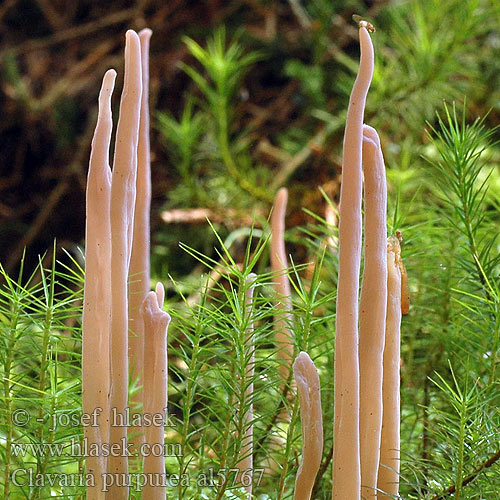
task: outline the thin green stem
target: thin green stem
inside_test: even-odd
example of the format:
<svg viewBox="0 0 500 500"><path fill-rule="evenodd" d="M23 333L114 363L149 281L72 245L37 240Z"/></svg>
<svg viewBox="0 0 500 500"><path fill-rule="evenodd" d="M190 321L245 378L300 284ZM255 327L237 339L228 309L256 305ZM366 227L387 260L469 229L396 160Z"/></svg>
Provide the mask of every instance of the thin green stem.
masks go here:
<svg viewBox="0 0 500 500"><path fill-rule="evenodd" d="M45 392L47 382L46 377L49 372L50 364L51 360L49 355L50 339L51 331L53 327L54 311L54 297L55 277L54 260L49 284L45 280L42 264L40 266L46 301L45 308L45 312L42 329L42 343L40 363L40 371L38 385L39 395ZM37 457L37 461L36 474L45 474L50 455L49 453L44 453L42 457ZM50 443L55 429L50 429L49 436L45 441L45 423L38 426L37 438L39 443ZM38 413L37 422L43 422L46 407L41 403ZM34 488L29 500L39 500L42 488ZM51 412L54 407L52 405Z"/></svg>
<svg viewBox="0 0 500 500"><path fill-rule="evenodd" d="M297 397L295 399L293 406L291 418L288 426L286 438L286 444L284 452L283 463L280 476L278 487L277 496L277 500L282 500L284 496L285 492L285 483L288 473L290 465L290 456L292 449L293 437L298 416L299 402Z"/></svg>
<svg viewBox="0 0 500 500"><path fill-rule="evenodd" d="M191 358L188 372L186 394L182 407L183 419L181 431L181 440L182 452L180 457L178 457L179 463L179 472L180 478L185 472L187 467L185 455L185 453L189 444L188 437L191 413L194 403L194 397L196 390L197 380L191 375L197 372L198 361L198 357L200 349L200 338L199 331L197 331L193 341L193 345L191 353ZM182 484L182 481L179 481L178 488L178 500L182 500L185 488Z"/></svg>
<svg viewBox="0 0 500 500"><path fill-rule="evenodd" d="M455 496L455 500L460 500L461 496L463 480L464 461L465 445L465 429L467 414L467 402L464 394L461 402L460 413L460 419L458 439L458 458L457 463L455 484L456 484Z"/></svg>
<svg viewBox="0 0 500 500"><path fill-rule="evenodd" d="M218 124L219 128L218 141L221 157L228 172L240 187L242 189L257 199L269 202L273 202L273 193L262 189L254 185L242 177L242 173L238 167L231 151L229 143L228 117L227 100L221 99L220 106L217 111Z"/></svg>
<svg viewBox="0 0 500 500"><path fill-rule="evenodd" d="M17 305L13 307L11 324L8 330L9 334L5 356L3 388L5 407L5 423L7 430L6 436L5 451L4 489L4 498L9 498L10 490L10 466L12 450L13 434L12 409L11 380L13 361L15 353L16 333L17 325L19 317L19 311Z"/></svg>
<svg viewBox="0 0 500 500"><path fill-rule="evenodd" d="M228 411L226 418L223 444L222 449L222 453L220 463L220 470L224 470L226 468L229 451L229 446L231 435L231 422L232 420L230 411ZM222 483L218 485L217 495L215 500L221 500L227 488L228 484L229 476L226 474ZM228 400L228 408L232 408L234 401L234 395L230 393Z"/></svg>

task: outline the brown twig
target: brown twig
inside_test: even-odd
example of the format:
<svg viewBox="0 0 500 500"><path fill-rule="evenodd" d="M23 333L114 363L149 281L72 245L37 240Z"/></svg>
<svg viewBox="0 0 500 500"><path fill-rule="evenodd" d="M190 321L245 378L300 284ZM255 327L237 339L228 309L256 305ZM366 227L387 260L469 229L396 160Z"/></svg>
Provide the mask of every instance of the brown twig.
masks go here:
<svg viewBox="0 0 500 500"><path fill-rule="evenodd" d="M329 450L318 472L313 488L311 496L311 498L316 498L316 494L319 487L321 481L333 457L333 443Z"/></svg>
<svg viewBox="0 0 500 500"><path fill-rule="evenodd" d="M255 219L246 213L232 209L220 210L213 210L209 208L193 208L189 209L172 209L164 211L160 215L163 222L167 224L205 224L208 219L213 222L225 224L232 223L236 223L243 226L255 226Z"/></svg>
<svg viewBox="0 0 500 500"><path fill-rule="evenodd" d="M326 129L322 129L312 137L309 141L291 160L284 163L280 170L274 178L271 184L271 190L275 190L286 183L287 180L292 176L294 172L310 158L316 147L322 145L331 131L327 131Z"/></svg>
<svg viewBox="0 0 500 500"><path fill-rule="evenodd" d="M53 30L60 30L64 28L65 24L64 19L60 15L56 8L52 5L51 1L47 0L37 0L38 5L45 18L50 25Z"/></svg>
<svg viewBox="0 0 500 500"><path fill-rule="evenodd" d="M19 257L22 253L25 247L28 247L36 238L41 231L45 228L48 221L58 203L68 188L69 184L68 179L64 178L58 183L44 203L35 220L16 246L7 262L6 268L10 273L19 260Z"/></svg>
<svg viewBox="0 0 500 500"><path fill-rule="evenodd" d="M113 48L115 44L114 40L107 40L90 53L84 59L73 65L66 75L55 83L40 99L36 100L34 105L39 112L53 105L58 100L60 96L64 94L71 88L76 86L81 78L90 68L103 59L106 54Z"/></svg>
<svg viewBox="0 0 500 500"><path fill-rule="evenodd" d="M500 449L494 455L489 458L478 467L468 476L463 479L462 483L462 487L464 487L468 484L472 482L482 471L490 467L497 462L500 458ZM441 500L455 493L456 489L456 485L452 485L445 490L441 493L431 498L430 500Z"/></svg>
<svg viewBox="0 0 500 500"><path fill-rule="evenodd" d="M111 14L79 26L73 26L63 31L59 31L48 37L40 39L29 40L14 48L10 47L6 48L14 55L18 55L48 47L84 36L87 36L94 32L110 26L110 25L117 24L127 21L134 17L137 12L135 7L111 13Z"/></svg>
<svg viewBox="0 0 500 500"><path fill-rule="evenodd" d="M50 218L61 199L66 193L71 184L71 179L74 174L77 178L82 178L82 165L88 153L90 138L95 125L94 118L87 120L86 130L83 136L87 140L81 141L72 163L68 169L65 176L61 178L48 197L44 201L37 216L29 228L10 255L6 265L6 268L10 273L19 260L21 254L38 236L46 226L47 222Z"/></svg>

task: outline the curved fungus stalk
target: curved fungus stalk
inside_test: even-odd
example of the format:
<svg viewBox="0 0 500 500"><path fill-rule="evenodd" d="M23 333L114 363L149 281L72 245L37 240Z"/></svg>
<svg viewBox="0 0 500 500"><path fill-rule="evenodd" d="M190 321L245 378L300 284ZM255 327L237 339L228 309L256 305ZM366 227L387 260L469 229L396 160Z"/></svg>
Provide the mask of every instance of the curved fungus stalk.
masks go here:
<svg viewBox="0 0 500 500"><path fill-rule="evenodd" d="M143 356L144 348L144 336L143 321L141 315L141 306L150 288L150 215L151 193L150 145L149 132L150 124L148 100L149 96L149 41L152 33L150 29L143 29L139 34L141 53L142 77L142 90L140 116L139 135L137 151L137 171L136 194L132 248L129 273L129 363L131 380L138 380L138 385L142 388L144 384L143 380L144 362ZM132 399L132 405L137 412L143 402L141 389ZM142 431L134 439L136 443L141 443L145 439Z"/></svg>
<svg viewBox="0 0 500 500"><path fill-rule="evenodd" d="M360 500L361 484L359 429L359 370L358 347L358 294L361 253L361 209L363 120L366 97L373 74L374 58L373 46L367 29L361 25L359 30L361 53L359 71L350 98L345 131L339 217L339 274L338 278L335 350L335 409L332 500Z"/></svg>
<svg viewBox="0 0 500 500"><path fill-rule="evenodd" d="M294 500L310 500L313 487L320 466L323 449L323 432L320 382L317 370L312 360L306 352L300 352L293 365L293 370L299 396L303 445L302 450L302 459L296 476Z"/></svg>
<svg viewBox="0 0 500 500"><path fill-rule="evenodd" d="M129 378L128 355L128 276L131 255L136 188L137 154L142 88L140 40L136 33L130 30L126 33L125 60L125 75L117 130L111 190L111 342L110 371L111 375L110 402L111 411L117 415L125 417L128 404L128 386ZM106 471L116 477L125 477L128 472L128 457L124 454L110 454ZM127 441L127 425L110 425L109 440L111 446L123 446ZM111 500L128 500L129 488L125 485L121 487L115 483L109 489L108 495Z"/></svg>
<svg viewBox="0 0 500 500"><path fill-rule="evenodd" d="M401 284L402 280L400 248L398 239L394 237L388 238L387 266L388 270L386 336L383 360L384 373L383 384L383 417L381 435L380 461L377 486L379 490L388 495L378 494L378 498L398 498L399 488L400 446L400 331L402 311L401 306Z"/></svg>
<svg viewBox="0 0 500 500"><path fill-rule="evenodd" d="M288 263L285 245L284 235L285 229L285 220L288 196L288 192L286 188L281 188L276 195L270 220L271 230L271 253L270 257L276 298L276 306L278 313L274 319L275 338L278 350L277 354L280 360L280 373L284 383L288 380L290 373L293 358L294 344L293 334L291 329L293 324L291 293L290 281L287 273Z"/></svg>
<svg viewBox="0 0 500 500"><path fill-rule="evenodd" d="M164 297L164 289L162 284L158 283L155 292L151 291L146 296L141 307L141 313L144 323L144 358L145 362L144 379L144 414L156 419L161 415L165 424L167 416L168 391L167 386L168 375L167 342L167 332L171 317L162 310ZM143 470L147 478L159 477L165 473L165 455L163 451L159 454L164 445L164 425L150 425L144 427L145 442L154 453L148 453L144 458ZM166 496L166 486L154 484L149 481L143 486L143 497L149 500L164 500Z"/></svg>
<svg viewBox="0 0 500 500"><path fill-rule="evenodd" d="M82 331L82 406L83 414L90 415L99 408L102 410L98 420L98 425L84 425L84 435L89 447L100 446L108 441L109 423L109 357L110 335L109 331L111 247L110 226L111 171L108 160L112 129L111 99L116 77L115 70L108 70L104 76L99 97L98 119L93 139L89 167L86 196L86 219L85 274ZM106 471L106 459L101 456L90 456L86 458L87 471L93 474L95 486L87 487L87 499L94 500L104 498L102 483L103 475Z"/></svg>
<svg viewBox="0 0 500 500"><path fill-rule="evenodd" d="M364 125L363 130L364 212L364 264L360 304L359 337L360 405L359 413L360 419L361 496L366 499L375 498L379 465L382 416L382 398L383 358L385 339L387 291L387 231L386 227L387 199L387 191L384 161L377 132L371 127Z"/></svg>

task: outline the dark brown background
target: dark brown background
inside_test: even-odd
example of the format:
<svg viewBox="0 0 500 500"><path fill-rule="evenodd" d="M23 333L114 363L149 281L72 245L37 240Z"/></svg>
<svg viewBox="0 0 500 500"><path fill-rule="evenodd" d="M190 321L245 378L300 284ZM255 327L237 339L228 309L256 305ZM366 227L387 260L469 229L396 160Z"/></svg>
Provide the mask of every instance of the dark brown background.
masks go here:
<svg viewBox="0 0 500 500"><path fill-rule="evenodd" d="M258 131L254 138L259 161L273 169L280 163L267 146L275 134L292 125L309 128L311 137L323 126L302 113L304 98L297 82L284 76L283 65L287 56L307 60L312 40L319 35L331 40L335 47L356 52L356 29L350 18L356 8L375 15L384 2L367 5L355 2L344 8L344 2L333 2L332 16L321 25L308 25L287 1L241 0L226 2L216 0L198 1L123 1L7 0L0 4L0 107L2 114L0 131L0 260L9 273L15 271L26 246L29 266L57 240L58 256L62 247L74 252L82 243L84 232L84 194L90 144L96 117L97 96L103 74L111 66L119 73L114 99L115 119L121 84L123 40L126 29L150 27L154 32L151 44L151 109L167 111L179 116L182 105L182 96L193 84L177 65L179 61L193 63L181 39L182 35L189 35L202 45L218 25L226 24L229 38L236 29L244 28L244 41L253 49L264 49L267 57L252 68L244 83L244 94L237 106L238 125L242 127L249 123ZM153 232L161 230L163 225L158 216L160 208L164 206L169 188L178 182L178 175L170 163L157 130L152 129L153 174ZM335 177L339 161L336 153L326 157L326 149L311 146L297 180L310 186L321 184L334 196L336 188ZM313 195L300 188L291 201L291 225L302 222L304 215L299 206L313 207L322 200L319 192ZM328 104L333 108L336 103L327 92ZM332 151L339 147L341 137L337 136ZM327 66L332 56L327 54L322 62ZM262 213L268 212L269 206L262 206ZM327 162L329 169L319 168Z"/></svg>

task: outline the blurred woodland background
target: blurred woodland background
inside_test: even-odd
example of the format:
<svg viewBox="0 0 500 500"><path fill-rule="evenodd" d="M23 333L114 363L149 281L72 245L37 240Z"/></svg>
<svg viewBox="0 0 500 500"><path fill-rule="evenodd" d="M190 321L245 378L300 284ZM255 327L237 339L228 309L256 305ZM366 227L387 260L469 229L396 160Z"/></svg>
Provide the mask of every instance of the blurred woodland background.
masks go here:
<svg viewBox="0 0 500 500"><path fill-rule="evenodd" d="M396 168L408 186L409 168L420 164L427 120L434 121L443 100L467 99L470 116L485 115L491 108L487 123L498 124L500 106L500 40L499 36L500 8L496 1L446 0L373 1L289 0L123 1L5 0L0 5L0 105L2 112L0 134L0 260L10 273L16 269L24 248L28 247L27 262L32 263L57 240L57 247L71 249L82 244L84 231L84 196L91 139L96 121L97 96L104 71L113 66L119 73L113 114L117 119L123 59L124 34L127 28L152 27L151 72L153 219L154 267L158 273L188 274L193 263L176 245L182 240L209 254L214 235L204 222L207 215L225 236L253 221L265 222L275 190L283 184L291 190L287 226L293 227L311 220L302 207L323 215L326 204L317 187L321 186L334 201L338 194L344 116L358 61L357 29L350 16L357 12L375 23L376 69L365 120L380 130L388 168ZM229 84L227 100L217 109L181 66L189 64L207 76L207 68L194 58L183 37L189 37L204 47L220 26L225 28L226 47L235 39L243 54L255 55L251 62L228 61L236 83ZM229 159L224 157L219 130L221 106L227 114ZM291 246L299 261L305 261L304 250Z"/></svg>

